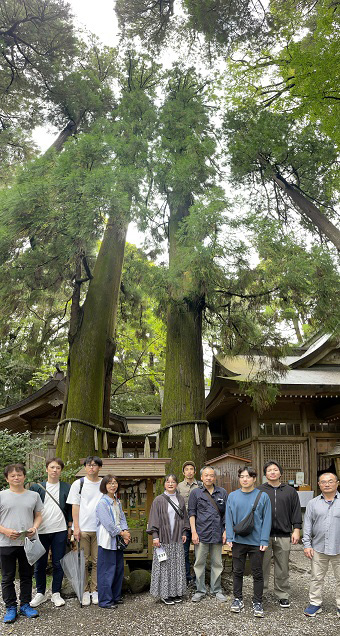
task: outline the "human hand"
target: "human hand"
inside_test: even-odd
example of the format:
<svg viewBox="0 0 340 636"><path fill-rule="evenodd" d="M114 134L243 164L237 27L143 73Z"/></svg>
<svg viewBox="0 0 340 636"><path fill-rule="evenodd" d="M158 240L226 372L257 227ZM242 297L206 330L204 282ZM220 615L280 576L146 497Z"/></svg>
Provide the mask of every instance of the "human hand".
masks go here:
<svg viewBox="0 0 340 636"><path fill-rule="evenodd" d="M159 548L161 544L160 545L160 541L159 538L155 538L154 540L153 538L153 545L155 548Z"/></svg>
<svg viewBox="0 0 340 636"><path fill-rule="evenodd" d="M225 545L226 543L226 531L224 531L222 535L222 544Z"/></svg>
<svg viewBox="0 0 340 636"><path fill-rule="evenodd" d="M309 559L312 559L314 555L314 551L313 548L305 548L304 551L305 556Z"/></svg>
<svg viewBox="0 0 340 636"><path fill-rule="evenodd" d="M192 541L194 545L198 545L199 543L199 538L197 532L192 532Z"/></svg>
<svg viewBox="0 0 340 636"><path fill-rule="evenodd" d="M297 545L299 543L300 537L300 531L297 527L293 532L291 536L291 541L293 545Z"/></svg>
<svg viewBox="0 0 340 636"><path fill-rule="evenodd" d="M38 530L34 527L32 527L27 530L26 534L29 539L32 539L36 533L37 531Z"/></svg>
<svg viewBox="0 0 340 636"><path fill-rule="evenodd" d="M81 532L79 528L74 528L74 537L75 541L78 541L79 543L81 536Z"/></svg>
<svg viewBox="0 0 340 636"><path fill-rule="evenodd" d="M13 539L18 539L21 533L13 529L8 528L8 529L5 530L5 534L8 538Z"/></svg>
<svg viewBox="0 0 340 636"><path fill-rule="evenodd" d="M265 552L267 550L268 546L260 545L260 551Z"/></svg>
<svg viewBox="0 0 340 636"><path fill-rule="evenodd" d="M226 544L231 550L233 546L233 543L229 541L227 541Z"/></svg>

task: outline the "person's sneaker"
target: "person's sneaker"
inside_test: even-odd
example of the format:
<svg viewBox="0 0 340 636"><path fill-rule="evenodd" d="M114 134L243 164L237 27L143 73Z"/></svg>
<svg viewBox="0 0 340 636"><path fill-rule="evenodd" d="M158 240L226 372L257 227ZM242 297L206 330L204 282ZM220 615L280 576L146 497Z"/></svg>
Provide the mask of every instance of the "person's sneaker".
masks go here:
<svg viewBox="0 0 340 636"><path fill-rule="evenodd" d="M183 600L184 599L180 596L175 596L177 597L172 597L172 600L176 603L181 603Z"/></svg>
<svg viewBox="0 0 340 636"><path fill-rule="evenodd" d="M161 598L161 600L164 604L169 605L174 605L175 603L175 601L170 597L166 598Z"/></svg>
<svg viewBox="0 0 340 636"><path fill-rule="evenodd" d="M340 617L340 608L337 608L337 615L339 619Z"/></svg>
<svg viewBox="0 0 340 636"><path fill-rule="evenodd" d="M237 613L242 612L240 611L244 609L244 604L242 599L235 598L232 603L230 609L231 612Z"/></svg>
<svg viewBox="0 0 340 636"><path fill-rule="evenodd" d="M223 592L219 592L215 594L215 598L221 602L226 602L227 600L227 596L222 593Z"/></svg>
<svg viewBox="0 0 340 636"><path fill-rule="evenodd" d="M305 615L310 617L314 617L318 614L322 612L322 610L321 606L318 606L311 604L305 608L304 613Z"/></svg>
<svg viewBox="0 0 340 636"><path fill-rule="evenodd" d="M193 601L191 602L198 602L202 600L205 596L206 595L200 592L196 592L193 596L191 600Z"/></svg>
<svg viewBox="0 0 340 636"><path fill-rule="evenodd" d="M94 593L93 591L91 595L92 603L94 604L98 604L98 592L96 591Z"/></svg>
<svg viewBox="0 0 340 636"><path fill-rule="evenodd" d="M82 599L82 605L85 606L89 606L91 602L91 597L90 592L86 591L88 592L84 592Z"/></svg>
<svg viewBox="0 0 340 636"><path fill-rule="evenodd" d="M26 603L20 606L20 614L28 618L35 618L39 616L39 612L35 609L30 606L29 603Z"/></svg>
<svg viewBox="0 0 340 636"><path fill-rule="evenodd" d="M53 604L57 607L59 607L65 605L65 600L61 597L60 593L53 593L51 597L51 600Z"/></svg>
<svg viewBox="0 0 340 636"><path fill-rule="evenodd" d="M8 624L10 623L14 623L17 617L17 606L7 607L4 617L3 622Z"/></svg>
<svg viewBox="0 0 340 636"><path fill-rule="evenodd" d="M34 608L47 601L47 594L37 593L36 594L30 603L30 606Z"/></svg>
<svg viewBox="0 0 340 636"><path fill-rule="evenodd" d="M254 601L253 606L253 613L255 617L263 617L264 615L264 611L261 603L255 603Z"/></svg>
<svg viewBox="0 0 340 636"><path fill-rule="evenodd" d="M279 604L281 608L289 608L290 606L290 601L287 599L279 599Z"/></svg>

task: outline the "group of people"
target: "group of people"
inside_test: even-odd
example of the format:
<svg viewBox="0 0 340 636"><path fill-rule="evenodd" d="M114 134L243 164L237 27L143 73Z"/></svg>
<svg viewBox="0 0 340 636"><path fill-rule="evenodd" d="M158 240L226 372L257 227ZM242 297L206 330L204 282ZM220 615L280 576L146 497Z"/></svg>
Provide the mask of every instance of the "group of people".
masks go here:
<svg viewBox="0 0 340 636"><path fill-rule="evenodd" d="M76 480L71 486L59 479L65 463L59 458L48 459L46 463L47 479L32 485L28 491L24 487L26 470L23 464L12 464L5 467L4 474L9 488L0 492L0 553L2 580L2 595L6 608L4 623L12 623L16 620L18 613L15 585L16 564L18 563L20 584L20 614L32 619L39 615L36 608L48 599L46 592L46 570L49 552L51 550L53 575L51 601L57 607L64 605L65 601L61 594L63 571L60 561L64 556L71 533L84 551L85 565L84 592L81 605L99 604L103 608L115 608L122 602L121 592L124 570L123 549L118 549L119 537L124 544L129 544L130 534L122 507L117 495L118 483L114 475L98 476L103 461L97 456L88 456L84 462L86 476ZM45 552L34 565L36 593L32 600L32 569L27 560L24 545L25 536L32 540L38 535Z"/></svg>
<svg viewBox="0 0 340 636"><path fill-rule="evenodd" d="M147 532L152 535L154 548L150 593L168 605L181 602L187 586L192 582L190 570L189 552L190 540L194 544L195 552L194 570L195 576L195 591L191 600L196 603L202 600L207 594L205 571L208 554L210 555L210 595L222 602L228 600L221 587L221 575L223 570L222 547L226 543L232 551L233 587L234 598L230 607L231 612L239 613L244 609L243 592L243 581L246 559L248 555L253 579L253 592L252 605L254 616L264 617L263 596L268 592L271 561L272 557L274 562L274 591L281 609L290 608L289 559L291 545L299 544L302 525L302 517L299 497L295 489L281 481L283 469L277 461L270 460L264 466L265 483L256 486L257 472L247 465L238 470L239 488L228 495L225 489L216 485L216 473L212 467L206 465L200 470L201 483L195 479L196 468L193 462L188 461L183 464L184 480L179 483L175 474L166 475L163 494L155 498L151 508ZM311 560L311 576L308 605L304 610L305 616L314 617L322 611L322 587L329 566L331 562L336 581L337 615L340 619L340 495L338 491L338 477L332 473L322 473L318 482L321 494L309 502L305 513L303 542L305 556Z"/></svg>
<svg viewBox="0 0 340 636"><path fill-rule="evenodd" d="M152 537L154 547L150 593L168 606L181 602L188 586L194 582L195 589L191 602L200 602L207 594L205 571L207 558L210 554L210 594L223 603L228 600L221 587L222 561L222 544L228 544L232 551L234 597L229 610L238 614L244 607L242 591L246 557L249 557L253 581L253 616L264 616L262 601L268 589L271 555L274 560L274 592L281 608L289 608L289 559L290 545L299 543L302 520L299 499L294 488L281 482L282 469L278 462L271 460L264 465L265 483L256 487L256 471L247 465L238 470L240 488L228 495L225 489L216 485L216 475L213 468L205 466L200 470L201 482L195 479L195 464L189 460L183 464L183 480L179 483L174 473L165 477L163 493L155 498L151 507L147 530ZM38 617L37 607L46 601L46 569L49 551L51 551L53 572L51 601L57 608L65 604L61 591L63 576L61 561L66 551L67 542L72 532L85 556L85 575L82 605L96 604L105 609L115 609L123 601L121 594L124 570L124 548L131 539L125 515L118 497L118 482L114 475L98 476L103 460L91 455L84 462L86 476L76 480L71 486L59 479L64 466L60 457L46 461L47 480L31 485L30 490L24 488L26 472L23 464L11 464L5 467L4 474L9 488L0 492L0 547L2 596L6 607L4 623L14 623L18 613L15 580L16 567L18 562L20 585L20 614L29 618ZM312 618L322 611L322 586L330 562L336 579L337 614L340 618L340 500L337 475L323 472L318 480L321 494L308 503L304 521L304 553L311 561L310 599L303 613ZM32 600L32 568L28 563L24 547L25 536L33 540L37 535L46 551L35 564L36 594ZM191 576L189 550L191 541L195 548L194 581Z"/></svg>

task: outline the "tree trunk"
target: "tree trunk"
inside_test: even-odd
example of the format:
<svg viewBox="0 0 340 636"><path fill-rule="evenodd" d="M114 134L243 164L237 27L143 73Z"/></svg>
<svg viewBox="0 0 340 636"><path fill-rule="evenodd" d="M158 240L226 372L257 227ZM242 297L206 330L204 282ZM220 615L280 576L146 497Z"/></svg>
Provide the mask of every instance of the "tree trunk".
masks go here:
<svg viewBox="0 0 340 636"><path fill-rule="evenodd" d="M98 426L103 426L106 377L108 368L112 371L109 361L113 351L112 347L114 334L127 228L128 224L125 220L116 219L112 216L108 221L88 290L77 332L74 337L70 353L69 384L65 419L74 418L86 421ZM94 439L94 428L73 421L70 442L65 442L65 426L63 435L58 443L57 452L64 459L78 460L89 454L101 454L101 443L102 435L98 433L98 450L95 450Z"/></svg>
<svg viewBox="0 0 340 636"><path fill-rule="evenodd" d="M196 445L194 430L194 420L205 420L204 368L202 342L202 312L205 300L199 289L200 283L197 283L196 295L191 288L190 301L186 295L183 272L179 272L170 289L170 297L167 310L167 337L164 399L162 413L161 427L180 421L192 421L192 425L174 426L172 430L173 439L172 448L168 450L168 431L160 435L160 457L171 457L172 461L169 469L181 478L183 461L192 460L198 468L203 465L206 457L206 425L199 425L200 445ZM178 245L177 232L182 219L188 214L191 200L187 200L183 207L179 207L175 210L170 208L169 241L169 262L170 276L173 275L180 262L181 246ZM192 280L189 273L188 279Z"/></svg>
<svg viewBox="0 0 340 636"><path fill-rule="evenodd" d="M272 177L273 180L278 186L282 190L289 196L295 205L320 231L323 234L333 243L338 250L340 250L340 231L319 209L315 204L311 201L300 191L292 184L288 183L285 179L279 172L275 172L270 163L270 162L260 155L258 155L259 162L266 168L271 168L273 172Z"/></svg>

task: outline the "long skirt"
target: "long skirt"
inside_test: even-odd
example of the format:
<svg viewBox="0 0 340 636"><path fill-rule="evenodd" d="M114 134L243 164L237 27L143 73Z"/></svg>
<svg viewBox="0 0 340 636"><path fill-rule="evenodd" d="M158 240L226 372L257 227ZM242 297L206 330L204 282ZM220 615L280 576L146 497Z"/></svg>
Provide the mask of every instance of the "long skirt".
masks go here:
<svg viewBox="0 0 340 636"><path fill-rule="evenodd" d="M167 555L167 560L159 562L155 549L154 549L151 580L150 593L153 596L163 598L181 596L185 593L187 585L186 582L185 559L184 551L182 543L161 544Z"/></svg>

